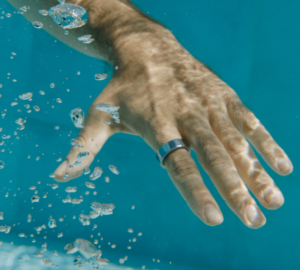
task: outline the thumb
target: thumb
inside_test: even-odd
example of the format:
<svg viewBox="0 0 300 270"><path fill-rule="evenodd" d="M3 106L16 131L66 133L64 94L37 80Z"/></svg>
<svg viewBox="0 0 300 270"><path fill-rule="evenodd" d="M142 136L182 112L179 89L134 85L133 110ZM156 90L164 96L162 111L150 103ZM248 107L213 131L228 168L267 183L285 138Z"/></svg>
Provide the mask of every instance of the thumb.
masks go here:
<svg viewBox="0 0 300 270"><path fill-rule="evenodd" d="M66 182L70 180L78 177L82 175L84 169L89 167L92 162L97 154L110 136L111 136L113 127L107 124L106 120L110 119L110 114L108 114L101 112L94 107L96 106L92 104L88 111L86 119L84 123L84 128L81 129L75 142L75 145L72 146L69 153L65 159L54 172L54 179L59 182ZM81 162L80 157L86 156Z"/></svg>

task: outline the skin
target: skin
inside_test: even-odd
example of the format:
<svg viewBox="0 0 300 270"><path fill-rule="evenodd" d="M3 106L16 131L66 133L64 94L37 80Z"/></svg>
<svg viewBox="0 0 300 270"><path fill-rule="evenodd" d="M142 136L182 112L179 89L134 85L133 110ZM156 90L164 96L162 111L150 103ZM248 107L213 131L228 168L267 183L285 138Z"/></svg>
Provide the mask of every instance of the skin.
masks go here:
<svg viewBox="0 0 300 270"><path fill-rule="evenodd" d="M55 1L17 0L8 0L12 5L18 8L24 5L31 5L31 10L23 15L30 21L42 21L47 32L71 47L90 56L109 61L115 68L113 76L108 85L94 101L88 111L84 128L80 130L77 139L84 148L80 149L72 147L64 162L54 171L56 181L65 182L80 176L84 168L88 168L108 138L119 131L141 136L156 152L164 144L172 139L182 138L186 145L197 153L198 160L230 208L248 228L259 228L265 224L266 219L253 198L249 194L249 188L261 204L268 209L278 209L284 202L283 195L274 182L261 165L247 139L274 171L281 175L289 175L293 169L291 161L252 112L245 107L233 89L224 82L205 65L196 59L180 45L171 32L163 26L138 10L128 0L92 0L68 1L82 6L88 11L89 21L83 28L69 30L69 35L64 35L62 30L49 17L43 18L37 11L59 4ZM214 226L223 222L223 216L218 205L205 185L197 167L187 150L179 149L166 156L164 164L171 179L193 212L207 225ZM108 113L97 110L95 106L101 103L119 106L121 124L115 123ZM87 151L91 153L83 162L82 166L69 169L68 165L76 163L78 152ZM92 34L96 41L86 46L77 40L77 36ZM71 175L66 179L62 179L66 171ZM106 120L111 120L111 125L106 124Z"/></svg>

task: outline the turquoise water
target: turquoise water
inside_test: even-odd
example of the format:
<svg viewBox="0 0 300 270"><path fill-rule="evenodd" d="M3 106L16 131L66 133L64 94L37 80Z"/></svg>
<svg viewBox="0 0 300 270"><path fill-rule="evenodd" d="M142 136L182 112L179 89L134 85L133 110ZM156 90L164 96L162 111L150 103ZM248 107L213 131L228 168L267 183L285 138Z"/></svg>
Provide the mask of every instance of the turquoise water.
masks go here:
<svg viewBox="0 0 300 270"><path fill-rule="evenodd" d="M300 187L300 173L298 168L299 132L299 50L300 40L299 21L300 3L296 1L258 1L245 2L233 1L154 1L136 0L132 2L139 8L171 29L181 44L194 56L208 65L228 84L236 91L242 100L256 115L293 162L294 170L290 176L282 177L272 171L258 155L260 161L281 190L285 198L285 204L277 210L268 210L259 205L267 219L266 225L257 230L248 229L230 210L198 163L200 171L207 186L218 203L224 216L224 223L215 227L208 227L192 213L168 177L167 172L160 167L151 148L140 137L118 134L109 139L90 167L101 166L104 172L102 177L97 180L97 195L85 195L87 176L82 176L67 184L59 183L59 188L53 191L49 185L55 181L48 177L60 163L55 162L60 156L63 160L70 148L70 140L79 133L70 120L69 113L74 108L82 108L86 113L91 103L105 87L112 75L112 67L105 63L81 54L56 40L45 32L34 28L5 1L0 0L1 11L12 14L11 18L0 19L1 40L0 45L0 82L3 86L0 90L0 112L7 114L0 119L1 135L12 135L0 149L0 160L5 161L5 167L0 172L0 212L4 212L4 219L0 224L12 226L10 234L0 233L0 240L8 244L0 245L0 269L11 269L19 264L25 270L26 265L11 255L14 267L7 262L8 255L19 246L34 246L40 250L42 244L48 242L48 252L56 250L63 255L63 247L77 238L98 239L103 255L114 264L119 265L119 258L129 257L122 266L140 269L144 265L150 269L300 269L300 247L298 191ZM91 221L91 226L82 226L78 219L79 213L89 214L89 204L95 200L116 205L113 215L100 217ZM83 196L85 201L79 205L63 204L61 200L66 197L65 186L78 186L76 197ZM34 227L45 225L52 214L59 226L53 230L47 229L36 235ZM19 95L27 92L33 92L33 102L18 101L19 105L13 107L9 106ZM17 125L13 122L20 117L27 118L26 128L18 133L19 139L14 135ZM30 203L34 191L28 189L36 185L40 197L47 193L47 199L41 198L38 204ZM27 113L24 104L38 105L42 111ZM95 73L109 73L105 81L94 81ZM113 175L108 168L111 163L120 169L120 175ZM29 256L30 263L43 270L39 260ZM63 265L58 261L59 269L73 269L75 267ZM31 224L26 222L29 212L34 220ZM27 238L19 238L18 233L26 233ZM111 181L106 183L103 176L110 176ZM45 97L39 94L40 89L46 92ZM63 232L63 238L56 238L59 232ZM107 242L118 246L113 250ZM138 238L135 243L128 241L134 237ZM55 98L61 98L63 103L57 103ZM50 88L50 83L55 83L55 88ZM65 218L63 222L57 221L61 217ZM128 233L129 228L133 228L133 233ZM32 243L31 232L36 242ZM92 232L94 224L99 226ZM32 254L33 247L26 254Z"/></svg>

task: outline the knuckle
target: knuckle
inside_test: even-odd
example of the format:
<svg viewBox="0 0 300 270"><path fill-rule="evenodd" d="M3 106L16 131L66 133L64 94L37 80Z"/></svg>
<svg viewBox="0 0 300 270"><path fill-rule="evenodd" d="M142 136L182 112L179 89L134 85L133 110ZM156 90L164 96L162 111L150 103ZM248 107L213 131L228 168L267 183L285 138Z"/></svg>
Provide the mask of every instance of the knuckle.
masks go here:
<svg viewBox="0 0 300 270"><path fill-rule="evenodd" d="M180 149L176 151L176 155L174 151L173 156L171 152L169 159L165 161L168 161L168 166L171 173L175 176L176 180L180 182L181 184L185 184L189 182L193 179L197 179L195 178L198 177L197 169L195 165L192 161L191 163L191 159L192 158L188 157L188 153L183 154L184 149ZM182 153L182 154L177 152L181 151ZM197 187L192 187L195 188Z"/></svg>
<svg viewBox="0 0 300 270"><path fill-rule="evenodd" d="M243 155L248 152L250 147L247 141L241 136L237 136L233 138L230 138L225 145L226 149L230 155L234 158L239 157Z"/></svg>
<svg viewBox="0 0 300 270"><path fill-rule="evenodd" d="M203 161L202 159L203 166L207 171L211 171L212 170L215 172L219 173L227 169L228 165L228 158L226 154L219 148L221 147L214 145L210 144L204 146L203 157Z"/></svg>
<svg viewBox="0 0 300 270"><path fill-rule="evenodd" d="M250 196L248 191L244 183L240 181L237 181L232 184L225 187L229 199L240 208L242 203L243 202L250 199L249 198Z"/></svg>

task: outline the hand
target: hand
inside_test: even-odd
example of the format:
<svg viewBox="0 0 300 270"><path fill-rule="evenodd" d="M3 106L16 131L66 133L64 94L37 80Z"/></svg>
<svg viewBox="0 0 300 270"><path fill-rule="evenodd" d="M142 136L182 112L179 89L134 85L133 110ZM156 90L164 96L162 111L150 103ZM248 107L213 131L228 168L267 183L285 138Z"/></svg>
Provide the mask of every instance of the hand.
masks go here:
<svg viewBox="0 0 300 270"><path fill-rule="evenodd" d="M259 228L265 224L266 219L247 189L246 184L262 205L269 209L277 209L285 202L282 194L271 178L262 167L246 139L250 142L274 171L281 175L292 173L293 167L287 156L252 112L244 106L234 91L208 68L190 55L177 41L169 31L156 24L156 30L150 33L144 32L125 36L116 46L120 51L117 69L108 85L92 104L88 111L84 126L80 131L77 140L84 148L80 149L72 147L64 162L54 172L56 181L64 182L80 176L84 168L88 168L108 138L116 132L123 132L141 136L156 152L164 144L173 139L182 138L186 145L196 152L199 162L211 179L223 198L231 209L248 228ZM222 223L223 217L218 205L205 185L195 163L186 149L178 149L167 156L164 163L171 179L193 212L206 224L212 226ZM97 110L95 106L101 103L120 106L120 123L115 123L108 113ZM67 166L76 163L78 152L88 151L90 155L83 162L82 166L71 169ZM63 179L64 173L69 171L69 178ZM111 125L106 124L106 120L111 120Z"/></svg>

